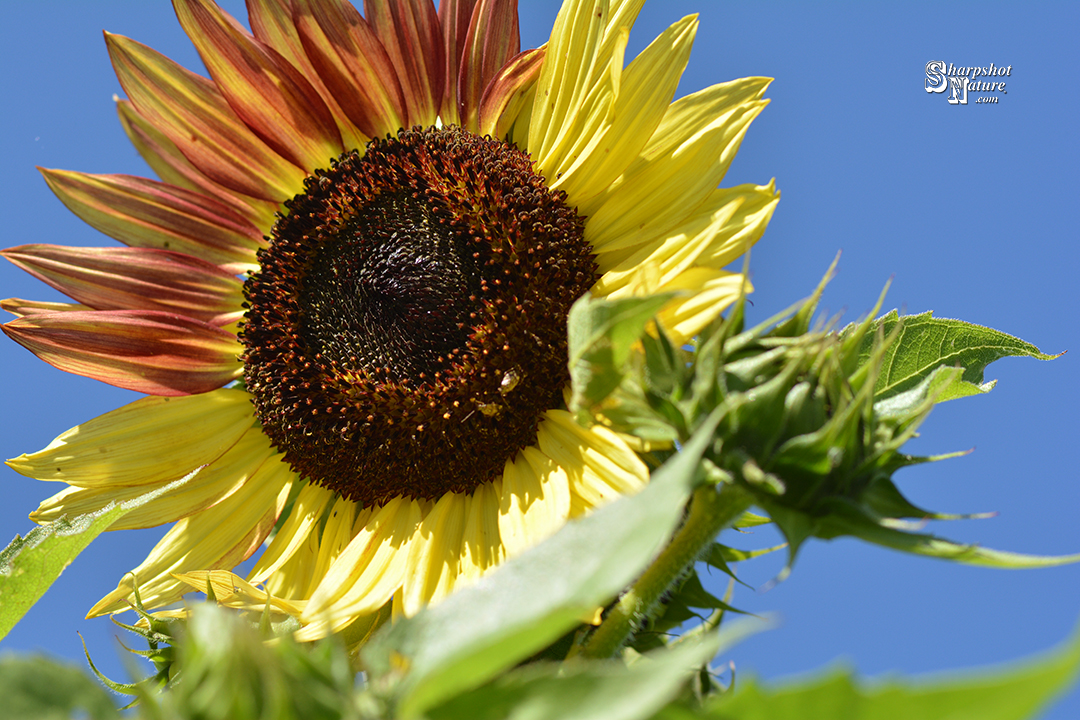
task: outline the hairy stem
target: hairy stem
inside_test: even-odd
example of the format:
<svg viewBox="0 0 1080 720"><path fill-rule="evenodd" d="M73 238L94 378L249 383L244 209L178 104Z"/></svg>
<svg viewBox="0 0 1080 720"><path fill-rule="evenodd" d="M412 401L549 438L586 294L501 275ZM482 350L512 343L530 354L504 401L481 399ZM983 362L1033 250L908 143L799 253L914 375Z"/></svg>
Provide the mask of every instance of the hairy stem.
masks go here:
<svg viewBox="0 0 1080 720"><path fill-rule="evenodd" d="M718 533L729 526L751 505L752 497L748 492L732 484L724 484L719 489L711 485L698 488L693 494L687 519L668 545L616 605L583 645L570 654L590 658L610 658L617 654L632 634L654 611L664 594L708 548Z"/></svg>

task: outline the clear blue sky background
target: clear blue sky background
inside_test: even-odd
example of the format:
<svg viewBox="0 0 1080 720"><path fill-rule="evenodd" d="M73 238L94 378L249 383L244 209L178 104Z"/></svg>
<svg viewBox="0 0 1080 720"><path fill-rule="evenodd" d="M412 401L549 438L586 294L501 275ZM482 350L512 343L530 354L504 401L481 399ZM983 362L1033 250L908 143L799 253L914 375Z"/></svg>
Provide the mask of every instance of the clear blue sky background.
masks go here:
<svg viewBox="0 0 1080 720"><path fill-rule="evenodd" d="M679 94L745 75L772 75L771 104L752 126L725 183L777 181L783 199L752 261L755 318L761 320L810 292L838 249L845 253L824 304L853 318L871 307L886 279L894 278L887 306L977 322L1021 336L1048 352L1073 351L1052 363L1010 358L991 366L987 376L1001 381L991 394L937 407L910 450L927 454L976 448L967 458L901 471L898 484L919 505L952 512L1000 511L999 518L935 526L940 534L1001 549L1037 553L1080 552L1080 485L1075 467L1080 336L1076 315L1079 77L1080 4L974 3L937 4L769 3L651 0L630 39L636 53L666 25L691 12L701 12L701 28ZM768 592L738 591L735 603L754 612L778 611L783 626L744 643L732 656L739 669L772 678L845 660L867 673L917 673L1006 661L1048 648L1067 636L1080 618L1080 567L1020 572L965 568L845 541L809 543L792 577ZM117 123L111 97L118 92L99 30L131 35L194 69L201 66L166 2L0 2L6 19L0 32L0 144L2 240L5 246L36 242L94 245L109 242L69 214L50 194L34 165L98 172L148 173ZM71 659L80 659L79 630L105 671L123 678L108 620L83 621L85 610L143 558L164 529L105 535L83 554L5 641L0 650L44 650ZM61 431L136 398L134 394L56 371L6 339L0 345L1 456L40 449ZM961 65L1013 65L998 104L955 106L924 90L924 66L933 59ZM1 469L0 541L30 529L27 513L58 489ZM546 40L558 4L526 2L522 14L523 46ZM44 286L7 264L0 266L1 296L60 299ZM778 556L748 564L743 570L749 584L762 587L783 564ZM1080 693L1072 692L1046 718L1080 718ZM775 544L769 531L731 540L744 548ZM232 0L224 6L243 17L242 3Z"/></svg>

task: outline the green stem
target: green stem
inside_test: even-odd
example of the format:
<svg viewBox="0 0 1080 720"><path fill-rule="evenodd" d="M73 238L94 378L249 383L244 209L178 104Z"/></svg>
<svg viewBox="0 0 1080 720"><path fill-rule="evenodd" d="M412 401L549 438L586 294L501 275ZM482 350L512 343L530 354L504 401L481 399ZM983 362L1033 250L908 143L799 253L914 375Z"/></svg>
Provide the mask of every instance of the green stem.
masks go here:
<svg viewBox="0 0 1080 720"><path fill-rule="evenodd" d="M731 484L724 484L719 490L711 485L698 488L693 494L687 519L664 550L622 597L584 644L570 654L590 658L610 658L618 653L634 631L657 606L662 597L709 546L719 532L728 527L751 505L752 496L746 490Z"/></svg>

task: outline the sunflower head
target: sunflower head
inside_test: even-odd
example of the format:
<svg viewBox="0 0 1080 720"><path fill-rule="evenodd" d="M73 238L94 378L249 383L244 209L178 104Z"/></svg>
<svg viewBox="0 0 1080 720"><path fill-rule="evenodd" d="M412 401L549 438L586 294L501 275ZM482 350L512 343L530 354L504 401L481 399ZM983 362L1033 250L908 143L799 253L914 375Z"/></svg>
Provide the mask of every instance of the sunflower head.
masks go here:
<svg viewBox="0 0 1080 720"><path fill-rule="evenodd" d="M249 0L247 28L208 0L173 0L177 15L210 75L194 74L134 39L105 35L124 98L118 106L122 127L159 179L44 170L50 188L79 217L126 246L87 249L35 244L3 251L7 258L71 297L73 303L4 302L19 317L2 328L11 337L54 366L150 396L66 432L45 450L8 461L20 474L69 485L32 514L38 523L136 498L199 469L188 481L126 515L113 529L174 524L134 573L147 608L165 606L189 591L191 574L227 571L264 547L248 579L314 636L352 625L361 636L393 613L411 615L549 536L568 521L645 485L649 470L624 436L566 411L568 311L582 294L613 299L665 294L659 321L676 342L685 342L716 318L747 285L728 265L760 237L779 198L772 184L718 188L751 120L765 105L766 78L736 80L672 101L696 32L696 17L676 21L631 62L624 53L641 1L565 2L543 47L519 52L517 4L509 0L400 0L366 3L364 15L344 0ZM135 584L128 578L90 610L97 615L125 609Z"/></svg>

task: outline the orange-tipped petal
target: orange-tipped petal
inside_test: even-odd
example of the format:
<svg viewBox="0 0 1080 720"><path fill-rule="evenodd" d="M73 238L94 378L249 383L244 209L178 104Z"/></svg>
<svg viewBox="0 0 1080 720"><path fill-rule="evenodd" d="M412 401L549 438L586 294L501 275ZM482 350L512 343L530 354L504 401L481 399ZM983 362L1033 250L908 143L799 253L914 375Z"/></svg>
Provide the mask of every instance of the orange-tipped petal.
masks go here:
<svg viewBox="0 0 1080 720"><path fill-rule="evenodd" d="M0 301L0 308L18 317L24 317L37 314L79 311L87 311L93 309L84 305L58 302L50 302L26 300L18 298L9 298Z"/></svg>
<svg viewBox="0 0 1080 720"><path fill-rule="evenodd" d="M293 8L291 0L246 0L246 4L252 33L258 39L275 50L303 74L320 95L333 115L346 149L363 148L369 140L348 118L335 97L326 87L304 50L299 34L293 20Z"/></svg>
<svg viewBox="0 0 1080 720"><path fill-rule="evenodd" d="M219 90L240 119L259 137L281 156L309 172L325 167L345 149L331 113L318 93L297 69L277 52L255 38L213 3L206 0L174 0L174 7L181 25L191 39Z"/></svg>
<svg viewBox="0 0 1080 720"><path fill-rule="evenodd" d="M119 120L132 144L159 178L166 183L204 194L221 202L248 220L257 227L268 229L272 227L279 204L272 201L245 196L228 189L211 180L189 162L171 141L142 117L129 100L116 98Z"/></svg>
<svg viewBox="0 0 1080 720"><path fill-rule="evenodd" d="M481 0L474 9L462 50L457 88L459 113L462 127L476 133L478 127L478 116L483 92L502 67L519 53L520 47L517 4L516 0Z"/></svg>
<svg viewBox="0 0 1080 720"><path fill-rule="evenodd" d="M169 251L137 248L88 248L47 245L26 245L0 251L0 255L72 298L96 310L154 310L179 313L217 326L237 321L242 313L242 283L236 276L193 256Z"/></svg>
<svg viewBox="0 0 1080 720"><path fill-rule="evenodd" d="M440 110L444 88L445 61L441 28L434 6L429 0L364 0L365 14L374 32L381 41L398 73L398 78L405 98L407 118L404 127L433 125Z"/></svg>
<svg viewBox="0 0 1080 720"><path fill-rule="evenodd" d="M123 175L94 175L62 170L40 169L50 188L69 209L89 225L129 246L162 249L186 253L234 271L256 268L255 252L265 244L259 229L221 204L201 194L149 179Z"/></svg>
<svg viewBox="0 0 1080 720"><path fill-rule="evenodd" d="M458 91L457 86L462 54L474 10L477 0L441 0L438 4L438 15L441 27L444 46L445 72L445 87L440 115L445 124L461 125L458 115Z"/></svg>
<svg viewBox="0 0 1080 720"><path fill-rule="evenodd" d="M72 311L68 312L34 314L14 320L2 326L4 332L43 360L64 371L89 377L120 387L154 395L175 396L206 392L216 389L237 378L243 369L237 358L241 348L234 335L217 327L179 315L148 311Z"/></svg>
<svg viewBox="0 0 1080 720"><path fill-rule="evenodd" d="M342 0L294 0L294 20L306 53L329 90L338 100L350 120L368 137L382 137L405 126L406 110L404 95L389 55L367 22L353 6Z"/></svg>
<svg viewBox="0 0 1080 720"><path fill-rule="evenodd" d="M535 91L535 84L544 60L546 48L537 48L520 53L503 66L497 74L489 83L480 102L479 113L479 134L498 139L505 137L531 92Z"/></svg>
<svg viewBox="0 0 1080 720"><path fill-rule="evenodd" d="M126 37L105 33L106 42L118 79L130 99L141 114L171 140L190 162L209 178L237 192L254 197L280 202L302 192L305 171L282 157L251 132L235 113L211 81L192 73L150 48Z"/></svg>

